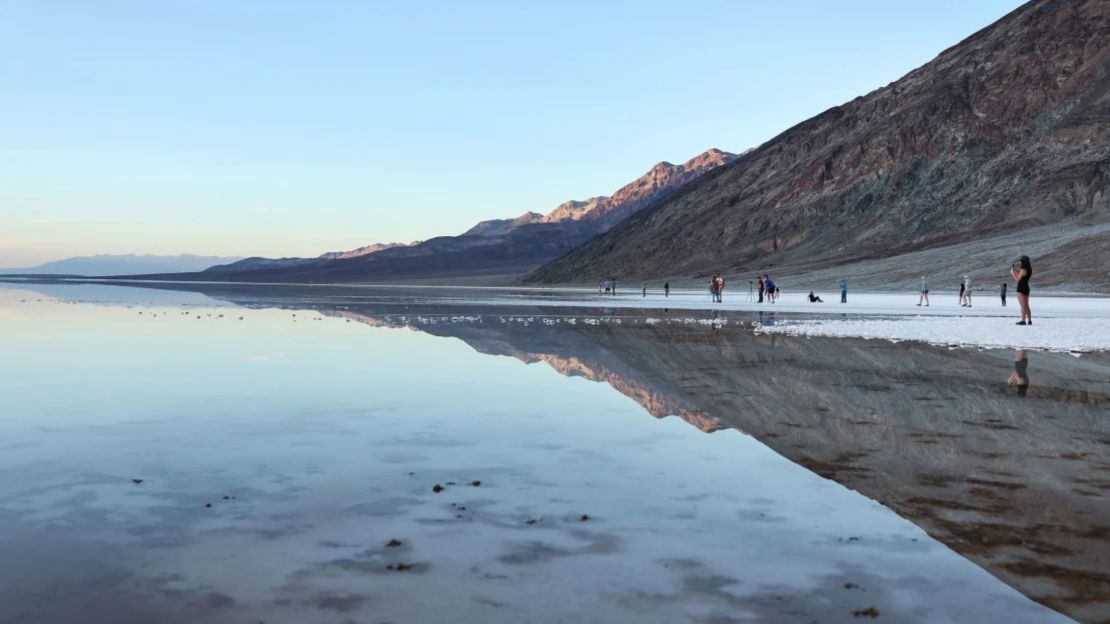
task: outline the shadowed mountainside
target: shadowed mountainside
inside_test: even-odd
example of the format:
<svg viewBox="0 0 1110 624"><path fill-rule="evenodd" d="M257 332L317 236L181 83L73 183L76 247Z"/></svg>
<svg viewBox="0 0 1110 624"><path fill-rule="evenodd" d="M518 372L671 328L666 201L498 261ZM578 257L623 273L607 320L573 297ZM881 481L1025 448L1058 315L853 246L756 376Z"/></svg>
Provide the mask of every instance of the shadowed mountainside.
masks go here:
<svg viewBox="0 0 1110 624"><path fill-rule="evenodd" d="M1110 221L1110 4L1102 0L1034 0L970 37L899 80L792 127L734 163L711 172L527 277L527 281L557 283L595 281L598 275L622 275L628 278L699 275L720 270L731 273L773 269L780 274L892 256L1047 224L1073 228ZM1105 267L1110 258L1106 237L1093 236L1071 243L1086 250L1089 260L1073 268L1071 276L1110 283Z"/></svg>

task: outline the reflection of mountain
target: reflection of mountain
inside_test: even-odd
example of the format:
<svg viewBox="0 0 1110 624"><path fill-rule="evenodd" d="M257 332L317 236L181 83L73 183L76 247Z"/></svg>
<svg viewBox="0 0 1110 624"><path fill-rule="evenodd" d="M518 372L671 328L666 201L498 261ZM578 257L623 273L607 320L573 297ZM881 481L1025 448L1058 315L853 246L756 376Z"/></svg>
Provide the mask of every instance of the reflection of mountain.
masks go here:
<svg viewBox="0 0 1110 624"><path fill-rule="evenodd" d="M1109 355L1030 354L1030 389L1024 399L1004 384L1013 368L1011 352L959 350L910 343L758 336L737 322L720 328L677 322L645 323L630 310L619 324L593 310L484 307L478 304L435 305L385 290L299 287L264 289L253 285L162 285L158 288L197 291L246 306L306 308L379 326L403 327L462 340L481 353L512 356L524 362L544 362L561 373L608 383L656 416L677 414L701 429L716 427L741 429L792 461L878 501L1026 595L1084 621L1110 621L1110 397ZM598 323L566 321L575 315Z"/></svg>
<svg viewBox="0 0 1110 624"><path fill-rule="evenodd" d="M1009 353L954 350L915 344L758 336L732 325L716 331L703 326L683 324L558 324L500 322L497 316L444 321L380 311L372 316L346 309L342 315L461 339L481 353L513 356L527 363L541 361L563 374L607 382L657 417L675 413L702 429L737 428L751 434L787 458L878 501L924 528L928 533L1034 599L1085 621L1110 618L1110 509L1106 495L1110 485L1110 429L1106 380L1110 378L1110 362L1103 357L1076 359L1066 355L1032 354L1033 387L1023 399L1004 385L1012 365Z"/></svg>
<svg viewBox="0 0 1110 624"><path fill-rule="evenodd" d="M695 409L674 390L662 391L618 358L574 334L558 336L556 341L527 345L527 340L535 341L536 331L517 323L499 323L495 326L454 323L418 324L411 325L430 334L459 338L481 353L512 357L526 364L543 362L561 374L570 377L582 377L588 380L607 383L617 391L637 402L654 417L677 416L706 432L721 428L717 419L702 411ZM372 317L350 310L332 310L324 308L319 311L325 314L346 318L374 326L402 326L408 323L394 316ZM589 353L585 359L574 353Z"/></svg>

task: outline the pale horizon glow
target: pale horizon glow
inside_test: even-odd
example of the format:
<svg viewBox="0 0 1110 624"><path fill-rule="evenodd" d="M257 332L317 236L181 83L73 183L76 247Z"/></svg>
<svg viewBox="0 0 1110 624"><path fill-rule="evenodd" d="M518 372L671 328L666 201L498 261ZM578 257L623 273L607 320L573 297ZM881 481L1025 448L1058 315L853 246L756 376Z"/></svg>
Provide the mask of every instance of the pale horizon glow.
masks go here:
<svg viewBox="0 0 1110 624"><path fill-rule="evenodd" d="M767 3L699 2L678 8L672 3L509 3L213 2L168 3L57 1L8 3L0 27L0 134L0 268L15 268L78 255L111 254L312 256L378 242L402 242L460 233L480 220L549 211L566 200L611 193L661 161L682 162L711 147L739 153L832 106L886 85L1020 5L1016 0L892 3L876 1Z"/></svg>

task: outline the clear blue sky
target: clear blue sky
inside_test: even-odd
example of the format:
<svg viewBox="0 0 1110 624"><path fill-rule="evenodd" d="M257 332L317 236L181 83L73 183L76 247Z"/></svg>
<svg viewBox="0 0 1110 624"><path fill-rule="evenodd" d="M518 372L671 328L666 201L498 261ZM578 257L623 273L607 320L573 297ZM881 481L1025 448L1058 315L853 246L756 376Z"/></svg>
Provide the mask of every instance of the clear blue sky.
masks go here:
<svg viewBox="0 0 1110 624"><path fill-rule="evenodd" d="M408 240L461 232L478 220L548 210L564 200L609 193L661 160L680 162L711 146L740 152L817 113L890 82L1021 4L1013 0L706 2L374 2L0 0L0 268L89 253L192 253L234 255L313 255L379 241Z"/></svg>

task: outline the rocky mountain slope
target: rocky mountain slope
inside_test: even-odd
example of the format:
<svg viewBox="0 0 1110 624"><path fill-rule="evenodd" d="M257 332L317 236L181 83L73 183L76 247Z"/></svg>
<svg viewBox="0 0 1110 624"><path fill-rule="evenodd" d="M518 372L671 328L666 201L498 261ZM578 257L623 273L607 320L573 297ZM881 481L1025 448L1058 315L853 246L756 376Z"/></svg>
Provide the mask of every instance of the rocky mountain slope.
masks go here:
<svg viewBox="0 0 1110 624"><path fill-rule="evenodd" d="M730 165L716 169L527 277L530 282L588 282L609 274L638 277L693 276L720 270L731 273L770 269L797 272L975 240L981 237L1063 222L1080 227L1110 221L1110 2L1099 0L1033 0L899 80L792 127ZM1085 241L1105 245L1106 237Z"/></svg>
<svg viewBox="0 0 1110 624"><path fill-rule="evenodd" d="M565 253L589 238L607 230L615 224L656 201L663 199L706 172L733 161L738 156L716 149L710 149L680 165L663 162L609 196L596 197L586 201L564 203L547 215L527 212L517 218L483 221L460 236L446 236L408 245L394 245L368 253L351 256L276 259L250 258L238 263L208 268L202 276L192 275L159 276L163 278L279 282L345 282L418 278L521 274Z"/></svg>

